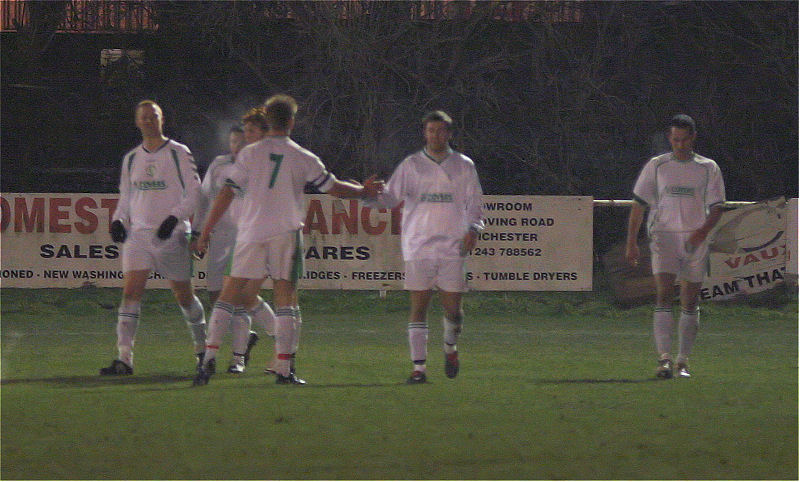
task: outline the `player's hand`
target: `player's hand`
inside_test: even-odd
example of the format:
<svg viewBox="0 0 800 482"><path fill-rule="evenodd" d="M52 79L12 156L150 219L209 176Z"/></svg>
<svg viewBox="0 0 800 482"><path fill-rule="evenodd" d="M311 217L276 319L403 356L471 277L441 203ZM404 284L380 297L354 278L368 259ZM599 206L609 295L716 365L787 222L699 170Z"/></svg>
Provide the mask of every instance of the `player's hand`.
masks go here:
<svg viewBox="0 0 800 482"><path fill-rule="evenodd" d="M477 232L471 229L463 236L461 243L460 256L465 257L471 250L475 248L477 242L478 236Z"/></svg>
<svg viewBox="0 0 800 482"><path fill-rule="evenodd" d="M364 181L362 193L362 198L374 199L382 193L384 188L384 180L377 180L377 175L372 175Z"/></svg>
<svg viewBox="0 0 800 482"><path fill-rule="evenodd" d="M159 239L165 240L169 238L178 222L178 220L174 215L170 215L163 221L158 230L157 235Z"/></svg>
<svg viewBox="0 0 800 482"><path fill-rule="evenodd" d="M640 251L637 242L626 244L625 254L625 258L629 265L633 267L637 267L639 263Z"/></svg>
<svg viewBox="0 0 800 482"><path fill-rule="evenodd" d="M205 253L204 249L202 252L198 247L199 243L199 239L197 237L193 237L189 244L189 248L191 255L195 260L199 260L203 259Z"/></svg>
<svg viewBox="0 0 800 482"><path fill-rule="evenodd" d="M708 234L704 231L699 229L694 231L687 241L684 247L687 253L693 253L705 240Z"/></svg>
<svg viewBox="0 0 800 482"><path fill-rule="evenodd" d="M204 233L195 241L195 246L193 249L193 253L198 253L196 254L202 258L208 250L209 242L209 236Z"/></svg>
<svg viewBox="0 0 800 482"><path fill-rule="evenodd" d="M125 228L121 220L116 220L112 222L110 228L110 232L112 241L116 243L124 243L127 237L127 233Z"/></svg>

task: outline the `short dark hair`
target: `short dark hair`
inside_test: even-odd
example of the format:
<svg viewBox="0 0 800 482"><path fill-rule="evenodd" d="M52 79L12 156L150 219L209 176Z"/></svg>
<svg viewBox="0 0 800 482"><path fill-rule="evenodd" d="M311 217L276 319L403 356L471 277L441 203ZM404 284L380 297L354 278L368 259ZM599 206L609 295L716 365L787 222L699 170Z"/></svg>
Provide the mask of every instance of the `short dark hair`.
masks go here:
<svg viewBox="0 0 800 482"><path fill-rule="evenodd" d="M696 132L696 125L694 120L689 116L685 114L678 114L673 116L669 124L669 128L675 127L676 128L685 129L689 131L693 134Z"/></svg>
<svg viewBox="0 0 800 482"><path fill-rule="evenodd" d="M264 109L268 123L274 129L283 130L288 128L290 120L294 118L298 109L297 101L291 96L284 94L278 94L268 98L264 105Z"/></svg>
<svg viewBox="0 0 800 482"><path fill-rule="evenodd" d="M423 127L430 122L443 122L447 125L448 129L452 130L453 126L453 122L451 117L445 112L441 110L435 110L425 114L422 119L422 123Z"/></svg>
<svg viewBox="0 0 800 482"><path fill-rule="evenodd" d="M243 134L244 131L243 130L242 126L237 124L238 125L234 125L229 129L229 133L234 133Z"/></svg>

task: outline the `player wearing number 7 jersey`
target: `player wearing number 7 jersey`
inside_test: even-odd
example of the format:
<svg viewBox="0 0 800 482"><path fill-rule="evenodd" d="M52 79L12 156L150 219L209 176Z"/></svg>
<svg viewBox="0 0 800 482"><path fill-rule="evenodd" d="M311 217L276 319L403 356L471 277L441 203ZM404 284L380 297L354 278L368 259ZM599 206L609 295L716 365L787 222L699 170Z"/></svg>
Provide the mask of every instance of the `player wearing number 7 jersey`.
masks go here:
<svg viewBox="0 0 800 482"><path fill-rule="evenodd" d="M265 110L270 128L265 138L242 149L229 173L227 183L216 197L198 243L198 250L204 250L213 227L228 207L236 190L243 192L238 209L237 236L229 273L224 281L222 291L211 313L204 360L193 385L206 385L215 370L215 358L221 340L233 316L247 316L246 303L253 298L267 276L272 277L275 312L275 347L278 360L274 368L278 384L301 384L306 383L294 375L293 363L299 343L300 323L300 309L296 302L297 282L302 273L303 255L301 230L305 216L304 188L308 182L320 191L340 198L374 198L382 191L383 183L372 178L366 180L363 186L338 180L325 167L318 157L289 138L297 110L296 100L286 95L276 95L266 101ZM248 280L261 280L255 284Z"/></svg>

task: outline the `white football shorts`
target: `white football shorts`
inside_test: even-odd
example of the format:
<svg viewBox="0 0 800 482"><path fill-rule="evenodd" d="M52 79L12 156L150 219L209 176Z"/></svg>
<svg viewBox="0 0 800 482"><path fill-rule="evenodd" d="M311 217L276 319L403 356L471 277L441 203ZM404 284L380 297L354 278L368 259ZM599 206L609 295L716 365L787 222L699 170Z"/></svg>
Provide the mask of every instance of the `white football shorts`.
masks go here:
<svg viewBox="0 0 800 482"><path fill-rule="evenodd" d="M436 287L443 291L450 292L468 292L465 269L465 258L458 259L434 259L410 260L405 262L405 272L404 289L412 291L432 290Z"/></svg>
<svg viewBox="0 0 800 482"><path fill-rule="evenodd" d="M298 230L270 237L263 242L237 242L234 249L232 262L228 274L233 277L249 279L262 279L268 277L295 282L300 279L303 272L304 260L302 236Z"/></svg>
<svg viewBox="0 0 800 482"><path fill-rule="evenodd" d="M170 238L166 240L159 239L156 234L156 230L141 229L129 232L128 238L122 246L122 266L123 272L139 270L146 270L155 271L168 280L177 281L189 281L192 276L192 262L188 247L187 234L179 231L175 230Z"/></svg>
<svg viewBox="0 0 800 482"><path fill-rule="evenodd" d="M206 279L208 291L221 291L223 284L223 279L226 274L231 261L236 239L236 229L224 231L214 231L211 236L208 249L206 255Z"/></svg>
<svg viewBox="0 0 800 482"><path fill-rule="evenodd" d="M693 232L668 232L661 231L651 233L650 249L653 274L664 273L675 274L678 279L694 283L702 282L708 269L708 259L709 249L707 240L700 246L693 250L687 250L688 239Z"/></svg>

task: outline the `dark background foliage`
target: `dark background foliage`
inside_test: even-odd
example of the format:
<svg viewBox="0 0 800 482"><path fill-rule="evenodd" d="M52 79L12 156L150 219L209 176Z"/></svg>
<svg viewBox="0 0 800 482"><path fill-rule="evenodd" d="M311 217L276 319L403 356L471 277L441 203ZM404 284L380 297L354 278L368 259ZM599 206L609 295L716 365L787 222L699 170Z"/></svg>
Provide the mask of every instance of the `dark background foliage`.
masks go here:
<svg viewBox="0 0 800 482"><path fill-rule="evenodd" d="M190 146L202 168L225 149L226 130L248 109L278 91L294 95L301 104L295 139L319 155L339 177L361 179L375 172L387 177L402 158L422 145L419 120L426 110L441 108L451 113L457 124L456 147L475 160L486 194L591 195L597 199L628 198L635 177L648 157L668 149L663 128L671 115L685 111L698 121L698 152L717 161L723 171L729 200L758 200L780 195L798 196L798 3L786 2L352 2L144 2L157 28L135 32L67 33L58 28L71 13L70 2L32 2L30 20L15 31L2 33L2 191L7 192L114 192L121 156L139 141L132 119L132 107L143 98L155 98L165 110L167 134ZM101 69L100 51L111 48L145 51L142 63L126 57ZM508 17L509 8L525 14ZM595 214L603 225L605 213Z"/></svg>

